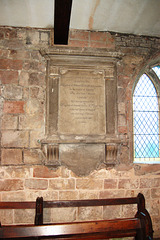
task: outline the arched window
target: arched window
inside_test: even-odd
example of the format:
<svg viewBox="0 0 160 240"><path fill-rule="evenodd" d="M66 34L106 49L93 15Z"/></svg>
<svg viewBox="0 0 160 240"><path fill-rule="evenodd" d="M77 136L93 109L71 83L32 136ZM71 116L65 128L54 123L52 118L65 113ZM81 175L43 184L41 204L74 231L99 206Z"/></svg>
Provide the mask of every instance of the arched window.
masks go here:
<svg viewBox="0 0 160 240"><path fill-rule="evenodd" d="M134 153L134 163L160 163L160 128L159 130L160 125L159 118L160 120L159 111L159 90L155 87L160 85L160 66L156 65L141 75L135 87L133 94L133 131Z"/></svg>

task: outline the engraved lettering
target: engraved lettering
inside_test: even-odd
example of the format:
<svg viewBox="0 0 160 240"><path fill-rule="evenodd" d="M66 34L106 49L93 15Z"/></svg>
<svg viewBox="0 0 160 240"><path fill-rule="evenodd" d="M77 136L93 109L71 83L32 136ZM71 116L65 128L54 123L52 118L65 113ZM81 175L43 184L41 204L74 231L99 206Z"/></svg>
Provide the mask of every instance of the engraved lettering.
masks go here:
<svg viewBox="0 0 160 240"><path fill-rule="evenodd" d="M63 133L76 134L100 134L105 133L105 103L104 84L104 80L102 74L95 74L91 71L79 70L70 70L66 74L62 76L60 83L60 87L59 116L59 132Z"/></svg>

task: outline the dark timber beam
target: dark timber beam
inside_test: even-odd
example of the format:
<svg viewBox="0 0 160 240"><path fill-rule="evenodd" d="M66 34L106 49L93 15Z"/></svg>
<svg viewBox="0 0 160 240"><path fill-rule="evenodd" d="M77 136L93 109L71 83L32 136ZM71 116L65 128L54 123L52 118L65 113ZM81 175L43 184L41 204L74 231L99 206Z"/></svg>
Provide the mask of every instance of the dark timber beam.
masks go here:
<svg viewBox="0 0 160 240"><path fill-rule="evenodd" d="M70 18L71 14L72 0L55 0L54 20L54 44L60 44L67 45L68 43L68 36L69 30Z"/></svg>

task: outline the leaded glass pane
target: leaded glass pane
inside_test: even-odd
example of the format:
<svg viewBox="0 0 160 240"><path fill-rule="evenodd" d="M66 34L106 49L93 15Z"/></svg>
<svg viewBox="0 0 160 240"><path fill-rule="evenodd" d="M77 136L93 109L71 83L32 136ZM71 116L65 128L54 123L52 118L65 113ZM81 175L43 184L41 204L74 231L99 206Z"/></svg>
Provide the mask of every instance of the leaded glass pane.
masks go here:
<svg viewBox="0 0 160 240"><path fill-rule="evenodd" d="M156 66L152 68L154 70L160 80L160 66Z"/></svg>
<svg viewBox="0 0 160 240"><path fill-rule="evenodd" d="M143 74L139 80L136 86L133 97L133 114L134 120L133 118L134 126L134 152L135 158L159 158L159 127L158 104L158 100L156 90L152 82L149 77L145 74Z"/></svg>

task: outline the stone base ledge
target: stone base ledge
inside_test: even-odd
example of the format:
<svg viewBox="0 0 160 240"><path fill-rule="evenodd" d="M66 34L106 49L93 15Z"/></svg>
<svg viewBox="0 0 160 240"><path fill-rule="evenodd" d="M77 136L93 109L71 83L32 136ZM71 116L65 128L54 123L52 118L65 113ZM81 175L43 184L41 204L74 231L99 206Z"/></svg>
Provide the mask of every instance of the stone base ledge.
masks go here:
<svg viewBox="0 0 160 240"><path fill-rule="evenodd" d="M43 143L42 146L42 150L45 157L45 165L51 166L56 168L62 165L66 166L68 168L73 171L76 175L81 176L87 175L92 171L98 169L102 164L105 165L115 165L117 160L118 146L118 144L112 143L113 144L105 143L95 143L91 142L89 143Z"/></svg>

